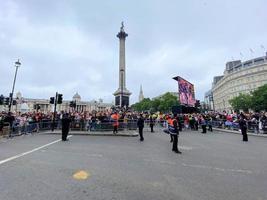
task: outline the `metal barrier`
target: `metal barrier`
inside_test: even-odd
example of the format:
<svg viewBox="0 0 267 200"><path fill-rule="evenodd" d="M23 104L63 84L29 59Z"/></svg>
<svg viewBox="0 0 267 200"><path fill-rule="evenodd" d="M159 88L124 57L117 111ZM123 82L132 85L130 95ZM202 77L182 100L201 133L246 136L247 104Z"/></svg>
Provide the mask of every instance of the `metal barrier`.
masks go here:
<svg viewBox="0 0 267 200"><path fill-rule="evenodd" d="M9 123L6 122L2 124L0 132L0 136L3 136L4 137L9 135L10 133L10 127Z"/></svg>
<svg viewBox="0 0 267 200"><path fill-rule="evenodd" d="M240 130L239 123L235 122L231 122L224 120L214 120L216 121L212 121L212 126L218 128L233 130L239 131ZM247 123L247 131L249 132L260 133L259 126L259 124L255 122L249 121ZM263 123L263 127L262 129L263 133L267 133L267 131L265 131L265 126ZM267 124L266 125L267 127Z"/></svg>
<svg viewBox="0 0 267 200"><path fill-rule="evenodd" d="M14 136L26 134L32 134L44 131L48 131L52 129L53 122L51 121L46 120L39 122L35 123L31 122L28 122L23 125L19 125L19 124L12 126L9 130L9 134L10 136ZM70 127L70 131L113 131L113 126L114 122L112 121L103 122L97 121L93 122L85 121L75 120L71 122ZM135 130L138 128L137 125L137 120L129 120L126 122L119 122L119 124L118 131L129 130ZM164 126L164 122L162 120L161 122L155 121L154 125L154 129L160 128L160 129ZM54 130L61 130L61 120L57 120L59 121L55 121ZM148 120L144 122L144 129L150 129L150 124Z"/></svg>

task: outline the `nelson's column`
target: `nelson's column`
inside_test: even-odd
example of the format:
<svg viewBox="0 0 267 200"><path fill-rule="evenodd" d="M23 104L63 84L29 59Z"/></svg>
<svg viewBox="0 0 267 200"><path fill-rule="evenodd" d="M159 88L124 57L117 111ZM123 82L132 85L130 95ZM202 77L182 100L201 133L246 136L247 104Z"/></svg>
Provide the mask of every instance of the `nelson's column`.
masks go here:
<svg viewBox="0 0 267 200"><path fill-rule="evenodd" d="M114 92L115 100L115 106L124 107L124 106L128 107L129 105L129 98L131 94L131 92L126 89L126 81L125 70L126 72L125 65L125 42L126 38L128 35L124 30L124 26L123 21L121 25L120 31L117 35L117 36L119 39L120 44L119 49L119 88Z"/></svg>

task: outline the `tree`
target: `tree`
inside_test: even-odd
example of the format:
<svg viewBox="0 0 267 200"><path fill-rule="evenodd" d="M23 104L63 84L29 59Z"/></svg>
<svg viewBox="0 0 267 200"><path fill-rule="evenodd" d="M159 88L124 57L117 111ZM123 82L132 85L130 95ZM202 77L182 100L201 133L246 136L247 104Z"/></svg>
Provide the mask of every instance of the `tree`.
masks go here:
<svg viewBox="0 0 267 200"><path fill-rule="evenodd" d="M173 106L178 106L179 104L177 97L168 92L166 93L161 97L160 98L160 102L159 111L164 112L170 112Z"/></svg>
<svg viewBox="0 0 267 200"><path fill-rule="evenodd" d="M239 96L232 98L234 99L229 100L229 102L235 111L236 110L241 110L248 111L251 106L251 102L252 96L249 94L241 94L240 92Z"/></svg>
<svg viewBox="0 0 267 200"><path fill-rule="evenodd" d="M136 103L131 106L134 110L141 112L142 111L146 111L150 110L151 106L151 100L149 98L145 98L140 102Z"/></svg>
<svg viewBox="0 0 267 200"><path fill-rule="evenodd" d="M134 104L131 107L135 110L141 112L139 111L143 111L158 112L156 111L165 112L170 112L173 106L178 106L179 104L177 97L168 92L167 92L160 97L153 100L151 100L148 98L143 99L141 102Z"/></svg>
<svg viewBox="0 0 267 200"><path fill-rule="evenodd" d="M267 108L267 84L264 85L258 88L251 93L252 94L251 103L251 108L255 111L261 111L265 110L266 112Z"/></svg>

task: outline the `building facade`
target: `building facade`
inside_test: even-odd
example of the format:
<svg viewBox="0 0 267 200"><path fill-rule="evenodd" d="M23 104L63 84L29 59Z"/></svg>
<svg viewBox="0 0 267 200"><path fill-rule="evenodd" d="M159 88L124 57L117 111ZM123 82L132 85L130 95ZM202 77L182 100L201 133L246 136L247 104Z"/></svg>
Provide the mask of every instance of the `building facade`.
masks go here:
<svg viewBox="0 0 267 200"><path fill-rule="evenodd" d="M205 109L210 110L214 110L213 106L214 107L213 103L212 90L210 90L205 93L204 102L202 102L203 107L205 107Z"/></svg>
<svg viewBox="0 0 267 200"><path fill-rule="evenodd" d="M81 96L77 93L73 96L72 100L63 100L62 104L58 104L57 107L57 111L61 111L70 112L74 111L81 112L96 112L110 110L114 105L110 103L104 103L102 99L89 101L83 101L81 100ZM53 112L54 110L54 105L49 103L49 99L40 99L26 98L22 97L21 93L19 92L18 92L15 99L16 99L17 103L17 104L12 106L12 111L15 112L23 112L21 113L29 112L38 111L36 110L46 113ZM8 106L2 106L4 105L0 106L0 111L6 111L8 110ZM74 108L70 107L70 102L75 100L76 104L76 108Z"/></svg>
<svg viewBox="0 0 267 200"><path fill-rule="evenodd" d="M267 83L267 52L265 56L256 58L242 62L239 60L226 63L226 67L223 76L218 76L214 81L212 85L212 98L214 102L214 109L221 112L226 111L230 112L233 111L231 106L229 100L237 96L241 93L249 93L253 91L259 87Z"/></svg>

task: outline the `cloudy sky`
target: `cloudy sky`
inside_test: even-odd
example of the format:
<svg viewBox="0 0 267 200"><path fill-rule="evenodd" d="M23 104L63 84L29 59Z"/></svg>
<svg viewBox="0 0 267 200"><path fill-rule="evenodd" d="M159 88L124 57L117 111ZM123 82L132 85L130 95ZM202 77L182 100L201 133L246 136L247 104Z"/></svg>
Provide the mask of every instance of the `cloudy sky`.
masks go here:
<svg viewBox="0 0 267 200"><path fill-rule="evenodd" d="M71 99L75 92L79 93L83 100L89 100L102 98L106 102L111 102L115 99L112 94L118 87L118 75L119 41L116 35L120 28L121 20L125 25L125 30L129 35L126 41L126 68L127 88L132 92L131 103L137 102L140 87L142 83L145 97L153 97L168 91L177 91L177 83L171 78L180 75L194 84L197 98L202 100L205 92L210 89L213 76L222 74L226 62L236 58L244 60L264 55L264 50L261 45L267 48L267 28L266 24L267 14L267 0L167 0L137 0L133 1L117 0L96 1L76 0L0 0L0 94L8 95L11 90L15 71L14 62L19 58L22 64L18 72L15 92L20 91L24 97L41 98L48 98L54 95L56 91L63 93L64 99Z"/></svg>

